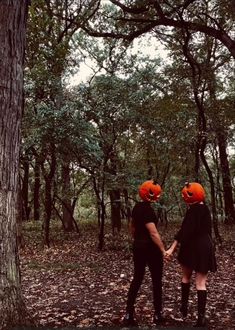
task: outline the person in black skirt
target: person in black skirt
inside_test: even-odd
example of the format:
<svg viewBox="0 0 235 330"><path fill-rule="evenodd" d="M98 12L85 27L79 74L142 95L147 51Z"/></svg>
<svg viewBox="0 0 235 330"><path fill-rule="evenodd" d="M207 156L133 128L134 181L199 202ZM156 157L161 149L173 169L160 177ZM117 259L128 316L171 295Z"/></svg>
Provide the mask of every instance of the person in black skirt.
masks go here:
<svg viewBox="0 0 235 330"><path fill-rule="evenodd" d="M138 324L134 316L134 307L138 292L142 283L144 277L146 265L148 266L151 274L153 290L153 299L155 312L153 321L157 324L163 323L162 308L162 282L163 262L163 258L165 254L165 248L157 229L157 218L151 204L159 199L162 190L160 186L150 179L142 184L139 189L139 194L142 199L142 202L137 202L132 211L131 229L134 240L133 247L134 275L128 292L126 309L126 313L121 324L124 326L137 326Z"/></svg>
<svg viewBox="0 0 235 330"><path fill-rule="evenodd" d="M180 229L175 236L175 239L170 248L166 252L167 256L170 258L179 243L180 245L178 256L178 260L181 265L183 273L181 287L181 306L180 311L185 319L187 315L188 309L188 303L190 288L190 281L193 271L195 271L195 278L198 302L198 317L195 327L202 327L206 325L205 316L205 312L207 296L206 283L208 271L215 272L217 268L211 233L211 218L209 209L205 203L205 192L202 186L196 182L186 183L182 191L182 196L189 207L188 207Z"/></svg>

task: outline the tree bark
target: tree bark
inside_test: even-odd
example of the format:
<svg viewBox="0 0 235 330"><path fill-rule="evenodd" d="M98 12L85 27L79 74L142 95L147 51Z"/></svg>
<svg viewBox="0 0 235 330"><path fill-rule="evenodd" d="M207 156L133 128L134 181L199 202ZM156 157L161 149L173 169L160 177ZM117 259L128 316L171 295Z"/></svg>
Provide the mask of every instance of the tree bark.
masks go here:
<svg viewBox="0 0 235 330"><path fill-rule="evenodd" d="M0 158L0 251L0 329L9 329L13 326L26 324L27 315L22 293L17 241L17 228L16 224L18 203L19 183L19 163L20 141L20 128L22 116L23 100L23 68L25 41L27 9L28 5L26 0L17 1L9 0L2 0L0 3L0 103L0 137L1 141Z"/></svg>

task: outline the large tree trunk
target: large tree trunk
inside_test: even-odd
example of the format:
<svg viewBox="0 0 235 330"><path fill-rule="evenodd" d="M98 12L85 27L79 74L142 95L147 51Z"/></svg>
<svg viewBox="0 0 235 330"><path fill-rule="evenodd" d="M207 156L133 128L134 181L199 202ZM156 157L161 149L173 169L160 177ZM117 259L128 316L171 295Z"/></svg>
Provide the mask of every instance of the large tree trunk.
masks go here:
<svg viewBox="0 0 235 330"><path fill-rule="evenodd" d="M17 1L3 0L0 3L0 98L0 121L1 125L0 138L1 139L0 160L0 244L0 329L10 329L12 326L26 323L26 310L22 295L18 253L17 244L17 230L16 225L18 201L19 183L19 160L20 138L20 129L22 113L23 99L23 66L25 39L27 4L26 0Z"/></svg>

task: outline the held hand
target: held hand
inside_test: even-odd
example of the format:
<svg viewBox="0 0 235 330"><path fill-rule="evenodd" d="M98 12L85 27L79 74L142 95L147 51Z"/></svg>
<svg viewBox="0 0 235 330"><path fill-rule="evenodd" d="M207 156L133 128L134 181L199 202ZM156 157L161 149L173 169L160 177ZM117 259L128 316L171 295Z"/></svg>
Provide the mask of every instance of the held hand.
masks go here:
<svg viewBox="0 0 235 330"><path fill-rule="evenodd" d="M168 261L172 260L173 256L174 249L170 248L164 252L164 258L167 262Z"/></svg>
<svg viewBox="0 0 235 330"><path fill-rule="evenodd" d="M171 260L171 255L167 252L169 251L164 251L163 256L165 261L167 262Z"/></svg>
<svg viewBox="0 0 235 330"><path fill-rule="evenodd" d="M173 254L178 244L178 242L179 241L175 240L174 241L168 250L165 251L166 255L170 258L174 257L173 256Z"/></svg>
<svg viewBox="0 0 235 330"><path fill-rule="evenodd" d="M173 253L173 249L170 248L164 252L167 254L167 256L172 257Z"/></svg>

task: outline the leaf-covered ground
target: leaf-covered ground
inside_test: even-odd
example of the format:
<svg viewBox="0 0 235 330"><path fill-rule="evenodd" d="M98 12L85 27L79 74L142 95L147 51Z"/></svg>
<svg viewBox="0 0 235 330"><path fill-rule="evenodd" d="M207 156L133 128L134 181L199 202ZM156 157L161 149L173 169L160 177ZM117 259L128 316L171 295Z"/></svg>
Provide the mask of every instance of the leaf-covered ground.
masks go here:
<svg viewBox="0 0 235 330"><path fill-rule="evenodd" d="M29 311L34 318L38 326L44 326L52 328L73 327L115 327L119 326L125 310L126 297L132 275L133 266L131 252L126 235L125 228L118 239L106 234L104 251L97 252L97 232L91 226L83 229L81 235L73 234L66 237L55 233L51 248L43 248L39 243L38 233L33 230L25 232L26 237L25 246L21 251L21 264L23 289ZM217 254L218 271L208 275L208 300L207 307L208 329L235 329L235 301L234 288L235 284L234 228L221 227L221 233L224 239L223 246L217 247L216 256ZM164 313L167 319L165 327L190 327L196 320L196 290L193 284L190 296L190 313L185 323L180 319L178 311L180 300L180 268L175 258L164 266L163 288L164 292ZM151 281L148 269L136 303L136 312L140 327L154 327L152 320L153 313ZM168 225L168 229L160 228L165 244L169 246L177 225Z"/></svg>

